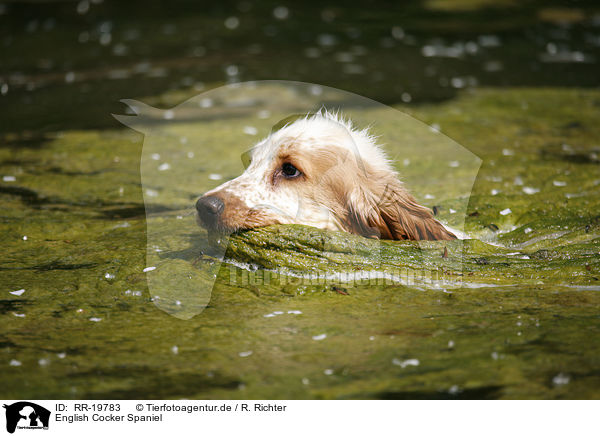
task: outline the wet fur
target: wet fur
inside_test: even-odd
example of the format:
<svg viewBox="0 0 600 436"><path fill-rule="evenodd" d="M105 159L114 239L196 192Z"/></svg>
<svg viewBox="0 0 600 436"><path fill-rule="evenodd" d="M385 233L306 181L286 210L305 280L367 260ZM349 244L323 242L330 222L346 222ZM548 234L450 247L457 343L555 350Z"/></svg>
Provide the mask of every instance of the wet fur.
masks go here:
<svg viewBox="0 0 600 436"><path fill-rule="evenodd" d="M214 230L225 232L276 224L304 224L326 229L339 230L374 238L402 240L451 240L457 237L435 219L431 210L419 204L403 185L381 148L367 130L356 130L349 121L329 112L323 111L290 123L257 144L252 151L252 162L243 174L205 194L218 197L226 205ZM302 172L300 177L290 180L281 175L282 163L291 163Z"/></svg>

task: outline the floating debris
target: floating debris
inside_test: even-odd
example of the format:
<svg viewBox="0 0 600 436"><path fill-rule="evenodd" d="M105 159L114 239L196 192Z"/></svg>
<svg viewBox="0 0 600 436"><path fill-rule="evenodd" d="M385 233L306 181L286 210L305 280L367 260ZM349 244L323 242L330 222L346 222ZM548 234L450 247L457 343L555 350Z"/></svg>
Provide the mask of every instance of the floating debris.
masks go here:
<svg viewBox="0 0 600 436"><path fill-rule="evenodd" d="M246 351L238 353L239 356L242 357L247 357L253 354L253 351Z"/></svg>
<svg viewBox="0 0 600 436"><path fill-rule="evenodd" d="M313 336L312 339L318 341L324 340L327 336L326 334L321 334L319 335Z"/></svg>
<svg viewBox="0 0 600 436"><path fill-rule="evenodd" d="M335 292L341 295L349 295L349 294L345 288L338 287L333 285L332 290Z"/></svg>
<svg viewBox="0 0 600 436"><path fill-rule="evenodd" d="M501 213L499 214L504 216L509 214L513 212L512 211L510 208L507 208L503 210L498 213Z"/></svg>
<svg viewBox="0 0 600 436"><path fill-rule="evenodd" d="M127 228L131 226L132 225L128 222L123 222L123 223L113 226L113 229L122 228Z"/></svg>
<svg viewBox="0 0 600 436"><path fill-rule="evenodd" d="M419 366L421 362L417 359L411 359L403 360L403 361L396 358L395 357L392 361L393 364L402 368L404 368L410 366Z"/></svg>
<svg viewBox="0 0 600 436"><path fill-rule="evenodd" d="M524 184L523 179L519 176L518 176L514 179L513 183L518 186L522 186Z"/></svg>
<svg viewBox="0 0 600 436"><path fill-rule="evenodd" d="M142 272L148 272L153 271L157 268L153 266L150 267L148 267L144 268Z"/></svg>
<svg viewBox="0 0 600 436"><path fill-rule="evenodd" d="M501 44L499 37L495 35L480 35L478 38L478 42L481 47L485 47L487 48L500 46Z"/></svg>
<svg viewBox="0 0 600 436"><path fill-rule="evenodd" d="M25 291L25 289L21 289L14 291L10 291L9 293L16 296L21 296Z"/></svg>
<svg viewBox="0 0 600 436"><path fill-rule="evenodd" d="M209 98L202 98L204 99L200 100L200 107L205 108L209 108L213 106L213 100Z"/></svg>
<svg viewBox="0 0 600 436"><path fill-rule="evenodd" d="M318 45L322 46L327 47L333 46L337 44L338 40L336 36L329 34L322 34L318 35L317 40Z"/></svg>
<svg viewBox="0 0 600 436"><path fill-rule="evenodd" d="M89 317L89 321L95 322L99 322L102 321L102 318L95 317L91 317L90 319Z"/></svg>
<svg viewBox="0 0 600 436"><path fill-rule="evenodd" d="M20 366L22 365L21 361L14 359L12 359L9 364L11 366Z"/></svg>
<svg viewBox="0 0 600 436"><path fill-rule="evenodd" d="M448 389L448 393L451 395L456 395L463 391L462 390L458 385L453 385Z"/></svg>
<svg viewBox="0 0 600 436"><path fill-rule="evenodd" d="M558 373L552 380L552 383L557 386L564 385L568 384L570 381L570 376L566 374L562 373Z"/></svg>

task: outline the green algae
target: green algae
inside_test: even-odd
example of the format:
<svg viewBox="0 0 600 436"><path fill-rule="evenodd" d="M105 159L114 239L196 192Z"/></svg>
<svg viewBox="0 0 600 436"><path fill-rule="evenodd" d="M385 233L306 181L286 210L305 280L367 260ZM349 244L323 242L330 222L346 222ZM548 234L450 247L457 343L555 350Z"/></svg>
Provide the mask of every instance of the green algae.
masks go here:
<svg viewBox="0 0 600 436"><path fill-rule="evenodd" d="M248 110L224 121L218 116L201 123L178 122L167 126L160 145L171 157L186 136L189 152L203 147L202 161L184 155L170 161L180 176L153 203L146 216L144 190L161 188L139 182L139 165L154 164L143 157L141 135L127 131L67 131L48 138L40 148L0 148L1 174L15 176L16 182L2 182L1 242L5 252L0 265L0 357L4 397L22 398L598 398L600 386L599 366L600 176L595 158L600 133L597 91L549 89L484 89L448 103L414 108L412 115L434 125L484 160L463 216L468 241L423 243L380 241L295 226L276 226L232 235L224 262L202 242L206 235L191 215L194 197L221 182L208 179L208 174L219 173L226 180L243 170L238 156L256 140L242 131L249 124L264 134L288 109L261 120ZM461 178L462 169L413 160L404 166L401 141L385 141L407 184L421 201L438 209L438 218L451 224L460 223L453 209L453 185L424 181L423 170L434 179ZM406 283L374 277L348 282L338 274L350 270L389 273L399 267L414 271L444 271L436 280ZM215 279L210 300L193 286L183 293L166 288L157 296L151 289ZM362 119L377 118L379 127L394 123L375 108L362 112ZM418 366L403 365L408 359L418 359ZM157 241L157 247L147 246L148 237ZM415 133L395 132L397 139ZM8 293L23 288L22 296Z"/></svg>

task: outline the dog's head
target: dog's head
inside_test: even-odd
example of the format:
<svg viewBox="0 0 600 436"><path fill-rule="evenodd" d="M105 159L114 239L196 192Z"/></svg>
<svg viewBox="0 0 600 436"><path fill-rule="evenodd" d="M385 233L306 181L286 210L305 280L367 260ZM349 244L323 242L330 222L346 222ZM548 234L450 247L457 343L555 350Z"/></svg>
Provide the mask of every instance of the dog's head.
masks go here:
<svg viewBox="0 0 600 436"><path fill-rule="evenodd" d="M350 122L328 112L323 111L286 122L248 152L247 168L242 175L208 192L197 201L198 222L208 230L226 233L273 224L302 224L324 229L341 230L366 236L387 239L456 239L433 216L430 210L418 204L403 186L384 153L367 130L356 130Z"/></svg>

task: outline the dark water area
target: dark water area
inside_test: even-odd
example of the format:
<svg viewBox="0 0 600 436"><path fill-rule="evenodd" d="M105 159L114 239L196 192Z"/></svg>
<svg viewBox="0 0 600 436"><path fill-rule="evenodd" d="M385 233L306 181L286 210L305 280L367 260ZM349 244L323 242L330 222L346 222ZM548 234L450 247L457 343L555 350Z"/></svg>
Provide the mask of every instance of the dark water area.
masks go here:
<svg viewBox="0 0 600 436"><path fill-rule="evenodd" d="M75 128L115 127L109 114L121 111L120 98L139 98L156 94L156 90L187 90L181 99L219 83L270 79L303 81L336 87L363 95L386 104L434 102L449 99L462 90L479 87L529 86L598 87L600 48L600 12L595 2L502 1L498 2L462 0L457 2L426 1L361 3L342 7L315 2L303 2L301 7L277 2L238 2L85 1L30 1L3 2L0 6L0 82L4 112L0 132L17 132L21 130L50 131Z"/></svg>

